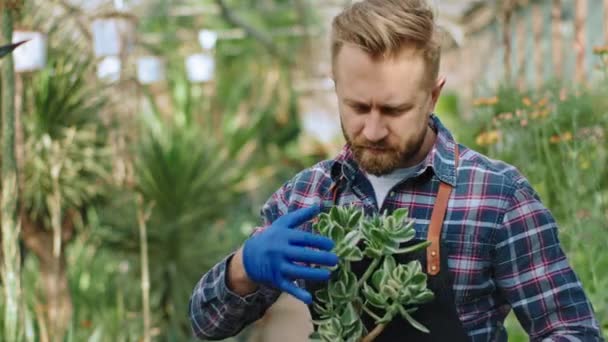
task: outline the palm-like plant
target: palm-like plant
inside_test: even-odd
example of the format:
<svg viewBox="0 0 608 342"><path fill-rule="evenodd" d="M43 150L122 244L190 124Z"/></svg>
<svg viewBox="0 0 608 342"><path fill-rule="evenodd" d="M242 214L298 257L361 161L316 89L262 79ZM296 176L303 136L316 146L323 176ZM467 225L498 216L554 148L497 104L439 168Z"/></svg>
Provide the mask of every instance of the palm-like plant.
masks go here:
<svg viewBox="0 0 608 342"><path fill-rule="evenodd" d="M50 60L47 68L33 77L26 87L27 91L23 106L24 110L23 121L24 139L22 180L21 219L24 244L39 258L41 283L48 310L44 317L51 339L61 339L69 324L72 311L71 298L68 285L65 245L73 238L77 214L102 194L109 172L111 158L99 114L104 105L104 98L88 78L90 74L91 58L80 53L74 54L53 49L49 52Z"/></svg>

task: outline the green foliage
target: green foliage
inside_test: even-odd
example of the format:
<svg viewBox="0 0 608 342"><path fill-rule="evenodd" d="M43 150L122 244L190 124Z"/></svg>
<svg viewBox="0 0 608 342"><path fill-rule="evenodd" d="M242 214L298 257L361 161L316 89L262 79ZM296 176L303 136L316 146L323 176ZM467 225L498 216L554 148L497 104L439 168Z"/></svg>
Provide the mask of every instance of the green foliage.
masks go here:
<svg viewBox="0 0 608 342"><path fill-rule="evenodd" d="M23 105L25 140L24 203L29 212L50 226L49 199L58 188L64 210L71 206L86 214L73 243L65 246L74 314L67 341L137 341L142 337L140 244L135 200L139 194L153 208L147 224L150 267L153 336L156 340L182 341L191 340L187 306L192 289L203 273L243 241L249 229L258 223L257 213L265 198L297 170L313 162L296 149L299 130L296 95L292 87L291 68L251 36L240 39L219 41L215 53L217 66L215 82L203 85L187 82L183 64L185 54L198 51L196 40L180 41L183 31L195 32L202 27L198 16L173 16L168 13L187 2L159 0L140 18L139 33L161 33L161 43L141 46L146 52L162 56L167 62L167 92L159 95L158 89L141 88L146 98L133 98L126 101L148 100L151 110L142 110L140 126L129 121L132 116L121 117L109 127L119 133L122 124L133 128L128 137L134 173L128 184L110 184L107 180L114 152L107 149L108 129L99 121L102 110L110 118L117 117L105 99L117 89L103 87L92 76L93 61L86 50L88 42L73 41L73 32L81 23L69 15L55 23L48 21L48 13L64 12L58 4L29 1L28 14L39 19L28 24L49 34L48 67L39 73L23 75L25 98ZM236 14L268 37L288 58L297 54L302 38L272 36L268 31L292 26L301 21L304 13L285 1L270 1L272 10L251 1L227 1ZM26 258L28 309L40 305L36 291L36 259ZM226 22L221 15L204 16L204 29L234 29L234 25ZM40 330L39 322L34 319L32 325ZM206 0L201 5L209 5L216 1ZM161 100L166 94L169 104Z"/></svg>
<svg viewBox="0 0 608 342"><path fill-rule="evenodd" d="M10 53L15 49L22 44L26 42L27 41L23 41L14 44L4 45L5 46L0 46L0 59L4 57Z"/></svg>
<svg viewBox="0 0 608 342"><path fill-rule="evenodd" d="M552 86L538 91L523 92L507 87L501 89L494 98L478 101L479 106L475 119L479 124L478 148L492 157L503 160L518 167L530 181L547 207L552 211L560 227L560 238L570 263L579 277L593 305L604 332L608 332L608 297L605 291L608 281L605 271L608 267L608 259L596 257L602 254L606 244L605 223L608 218L608 102L605 97L606 87L600 84L591 89L570 89L566 87Z"/></svg>
<svg viewBox="0 0 608 342"><path fill-rule="evenodd" d="M316 292L316 300L313 307L320 317L319 321L314 322L318 327L312 338L324 341L358 341L369 333L360 318L364 311L370 315L381 328L392 320L395 316L400 315L416 328L425 332L429 332L423 325L413 319L410 314L416 310L416 305L425 303L433 299L433 294L426 286L427 275L422 272L420 261L415 261L397 265L393 255L413 252L429 245L427 241L404 248L400 248L401 244L412 240L416 236L412 221L407 218L407 209L397 209L390 215L385 214L366 218L361 210L354 207L333 207L329 213L322 213L314 227L315 231L334 240L336 244L333 250L338 256L340 261L327 287ZM351 263L361 261L365 255L373 261L359 280L351 270ZM379 316L371 310L371 305L385 313Z"/></svg>
<svg viewBox="0 0 608 342"><path fill-rule="evenodd" d="M106 129L100 119L100 114L106 103L106 97L89 78L92 66L91 59L85 55L67 52L51 51L47 67L26 81L26 96L23 106L26 113L23 118L25 140L23 180L23 203L33 218L45 220L49 219L48 199L57 189L60 194L63 208L81 208L103 194L105 183L109 178L111 157L107 142Z"/></svg>

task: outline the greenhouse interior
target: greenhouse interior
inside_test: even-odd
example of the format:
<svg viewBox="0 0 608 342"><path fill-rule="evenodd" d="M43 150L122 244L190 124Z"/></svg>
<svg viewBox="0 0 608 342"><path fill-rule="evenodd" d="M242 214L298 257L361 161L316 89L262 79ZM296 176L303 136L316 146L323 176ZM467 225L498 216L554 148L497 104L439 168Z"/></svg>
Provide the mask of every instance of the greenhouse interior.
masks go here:
<svg viewBox="0 0 608 342"><path fill-rule="evenodd" d="M229 342L374 341L418 340L441 341L441 327L452 325L468 341L604 341L608 329L608 203L608 0L0 0L1 221L0 340L33 342L176 341L220 340ZM445 299L452 318L437 318L434 311ZM303 218L304 209L319 204L320 214ZM429 63L436 63L437 74L428 87ZM321 291L309 287L312 280L324 280ZM449 280L438 292L435 282Z"/></svg>

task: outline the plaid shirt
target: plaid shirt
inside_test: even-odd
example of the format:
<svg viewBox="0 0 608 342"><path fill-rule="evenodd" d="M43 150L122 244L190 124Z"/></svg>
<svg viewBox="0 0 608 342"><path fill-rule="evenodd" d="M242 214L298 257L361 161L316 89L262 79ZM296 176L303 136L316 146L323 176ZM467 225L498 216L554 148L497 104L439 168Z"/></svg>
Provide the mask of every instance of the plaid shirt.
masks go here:
<svg viewBox="0 0 608 342"><path fill-rule="evenodd" d="M472 341L507 341L507 334L502 322L512 308L532 341L603 341L591 306L559 243L556 223L550 212L541 202L536 192L516 168L500 161L492 160L464 146L460 146L460 161L457 174L454 165L454 141L451 134L434 114L429 122L437 132L436 143L424 161L423 166L413 177L398 184L388 193L381 211L406 207L414 220L418 238L425 238L440 180L455 186L450 198L442 232L442 239L448 254L448 265L455 278L453 288L458 312L463 325ZM299 173L276 192L263 207L261 230L282 215L295 209L321 203L325 206L333 205L329 187L340 178L342 183L338 204L352 204L363 207L367 213L378 212L374 191L370 183L354 162L351 151L347 145L335 159L324 161ZM219 339L235 335L245 326L261 317L269 306L274 303L280 294L278 290L262 286L254 293L242 298L229 290L225 284L226 268L230 255L204 275L196 287L190 300L190 316L194 333L200 338ZM301 228L310 230L310 223Z"/></svg>

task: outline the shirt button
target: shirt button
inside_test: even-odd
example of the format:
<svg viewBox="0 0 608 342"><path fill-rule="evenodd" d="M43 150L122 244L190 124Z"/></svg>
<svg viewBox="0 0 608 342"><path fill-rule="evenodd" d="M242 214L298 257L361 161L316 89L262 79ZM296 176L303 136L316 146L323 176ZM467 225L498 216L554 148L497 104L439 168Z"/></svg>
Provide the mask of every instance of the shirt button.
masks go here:
<svg viewBox="0 0 608 342"><path fill-rule="evenodd" d="M432 251L431 254L434 258L435 257L437 253L435 252L437 251Z"/></svg>
<svg viewBox="0 0 608 342"><path fill-rule="evenodd" d="M436 271L437 267L433 265L432 267L431 265L431 270L434 271Z"/></svg>
<svg viewBox="0 0 608 342"><path fill-rule="evenodd" d="M389 195L392 197L396 196L395 195L395 192L393 191L391 191Z"/></svg>

